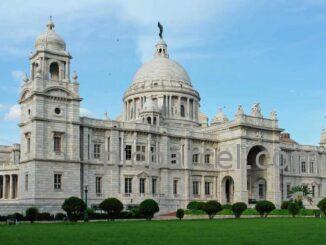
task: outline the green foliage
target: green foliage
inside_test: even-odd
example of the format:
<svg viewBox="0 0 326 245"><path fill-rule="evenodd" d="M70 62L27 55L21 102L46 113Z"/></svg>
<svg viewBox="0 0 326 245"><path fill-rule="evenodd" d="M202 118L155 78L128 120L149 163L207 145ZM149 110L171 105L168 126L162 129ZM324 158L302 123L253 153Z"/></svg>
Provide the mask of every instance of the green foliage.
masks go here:
<svg viewBox="0 0 326 245"><path fill-rule="evenodd" d="M86 206L86 205L82 199L73 196L66 199L62 205L62 209L66 212L69 220L75 222L79 219L80 219L83 213Z"/></svg>
<svg viewBox="0 0 326 245"><path fill-rule="evenodd" d="M187 205L187 209L190 210L202 210L203 205L205 204L204 202L196 201L192 201Z"/></svg>
<svg viewBox="0 0 326 245"><path fill-rule="evenodd" d="M25 218L22 214L15 212L17 213L12 214L11 216L12 218L17 220L18 221L24 221L25 219Z"/></svg>
<svg viewBox="0 0 326 245"><path fill-rule="evenodd" d="M260 214L256 211L258 210L252 209L248 209L244 211L242 215L258 215Z"/></svg>
<svg viewBox="0 0 326 245"><path fill-rule="evenodd" d="M185 213L183 209L178 209L176 213L176 217L180 220L183 218Z"/></svg>
<svg viewBox="0 0 326 245"><path fill-rule="evenodd" d="M231 210L232 206L231 204L224 204L223 206L222 204L222 209L227 209Z"/></svg>
<svg viewBox="0 0 326 245"><path fill-rule="evenodd" d="M214 200L213 200L206 202L203 206L202 208L205 213L209 216L209 219L213 219L213 218L218 212L222 210L222 207L220 203Z"/></svg>
<svg viewBox="0 0 326 245"><path fill-rule="evenodd" d="M300 207L298 203L296 202L290 202L288 206L288 210L290 214L294 217L298 214L299 214L300 211Z"/></svg>
<svg viewBox="0 0 326 245"><path fill-rule="evenodd" d="M151 220L154 216L155 213L159 212L159 208L158 204L155 200L151 199L146 199L140 204L139 209L140 214L148 220Z"/></svg>
<svg viewBox="0 0 326 245"><path fill-rule="evenodd" d="M53 215L52 217L50 213L46 212L41 212L43 213L39 213L37 219L41 221L50 221L54 219Z"/></svg>
<svg viewBox="0 0 326 245"><path fill-rule="evenodd" d="M323 214L325 217L326 215L326 198L324 198L318 202L317 206Z"/></svg>
<svg viewBox="0 0 326 245"><path fill-rule="evenodd" d="M120 200L119 200L115 198L107 198L101 202L99 206L101 209L107 213L107 219L112 221L117 218L123 209L123 205Z"/></svg>
<svg viewBox="0 0 326 245"><path fill-rule="evenodd" d="M269 213L275 209L275 205L271 202L266 200L262 201L259 201L256 203L255 208L262 218L263 217L267 217Z"/></svg>
<svg viewBox="0 0 326 245"><path fill-rule="evenodd" d="M185 214L188 215L205 215L206 213L202 210L185 210Z"/></svg>
<svg viewBox="0 0 326 245"><path fill-rule="evenodd" d="M231 209L223 209L216 214L218 215L233 215L233 213Z"/></svg>
<svg viewBox="0 0 326 245"><path fill-rule="evenodd" d="M35 220L37 220L39 212L37 208L35 207L31 207L27 209L26 212L26 219L28 220L32 223L34 223Z"/></svg>
<svg viewBox="0 0 326 245"><path fill-rule="evenodd" d="M283 201L281 205L281 209L283 210L287 210L288 208L288 204L289 206L290 201Z"/></svg>
<svg viewBox="0 0 326 245"><path fill-rule="evenodd" d="M236 218L240 218L241 214L247 209L247 207L246 203L242 202L238 202L233 204L231 209Z"/></svg>
<svg viewBox="0 0 326 245"><path fill-rule="evenodd" d="M57 213L55 216L55 220L60 221L64 220L66 217L66 215L62 213Z"/></svg>

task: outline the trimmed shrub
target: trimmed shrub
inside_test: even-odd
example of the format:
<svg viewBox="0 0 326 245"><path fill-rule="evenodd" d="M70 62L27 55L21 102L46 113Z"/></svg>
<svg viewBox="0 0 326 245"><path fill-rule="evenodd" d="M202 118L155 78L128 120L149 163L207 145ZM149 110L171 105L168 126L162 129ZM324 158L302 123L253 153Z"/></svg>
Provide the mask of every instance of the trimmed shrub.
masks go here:
<svg viewBox="0 0 326 245"><path fill-rule="evenodd" d="M120 219L131 219L132 217L132 212L128 211L122 211L119 216Z"/></svg>
<svg viewBox="0 0 326 245"><path fill-rule="evenodd" d="M204 202L196 201L192 201L187 205L187 209L190 210L202 210L204 204L205 204Z"/></svg>
<svg viewBox="0 0 326 245"><path fill-rule="evenodd" d="M104 211L107 213L107 219L113 221L117 218L118 218L120 214L123 209L123 205L120 200L119 200L115 198L107 198L100 203L99 207Z"/></svg>
<svg viewBox="0 0 326 245"><path fill-rule="evenodd" d="M236 218L240 218L240 217L242 214L247 208L247 207L246 203L242 202L238 202L233 204L231 209Z"/></svg>
<svg viewBox="0 0 326 245"><path fill-rule="evenodd" d="M141 203L139 207L139 211L141 215L147 219L145 220L151 220L156 212L159 212L159 208L158 204L155 200L151 199L146 199Z"/></svg>
<svg viewBox="0 0 326 245"><path fill-rule="evenodd" d="M326 215L326 198L324 198L318 202L317 206L323 214L325 217Z"/></svg>
<svg viewBox="0 0 326 245"><path fill-rule="evenodd" d="M65 220L66 216L65 214L61 213L57 213L55 216L55 220L60 221L61 221Z"/></svg>
<svg viewBox="0 0 326 245"><path fill-rule="evenodd" d="M222 209L227 209L231 210L232 206L231 204L224 204L223 206L222 204Z"/></svg>
<svg viewBox="0 0 326 245"><path fill-rule="evenodd" d="M31 207L27 209L26 212L26 219L30 221L31 223L35 223L34 222L38 217L39 212L37 208L35 207Z"/></svg>
<svg viewBox="0 0 326 245"><path fill-rule="evenodd" d="M288 206L288 210L290 214L294 217L298 214L299 214L300 211L300 207L298 203L296 202L290 202Z"/></svg>
<svg viewBox="0 0 326 245"><path fill-rule="evenodd" d="M43 213L39 213L37 219L37 220L42 221L50 221L54 219L52 215L51 217L51 214L47 212L41 212Z"/></svg>
<svg viewBox="0 0 326 245"><path fill-rule="evenodd" d="M292 203L289 201L283 201L281 205L281 209L283 210L287 210L288 208L289 203Z"/></svg>
<svg viewBox="0 0 326 245"><path fill-rule="evenodd" d="M185 213L183 209L178 209L176 213L176 217L180 220L183 219Z"/></svg>
<svg viewBox="0 0 326 245"><path fill-rule="evenodd" d="M15 213L10 216L18 221L24 221L25 219L25 218L22 214L15 212L17 213Z"/></svg>
<svg viewBox="0 0 326 245"><path fill-rule="evenodd" d="M62 205L62 209L66 212L69 220L75 222L82 217L82 215L85 209L86 205L82 199L73 196L66 199Z"/></svg>
<svg viewBox="0 0 326 245"><path fill-rule="evenodd" d="M216 201L212 200L207 202L206 202L203 207L203 211L205 211L205 212L209 217L209 219L213 219L216 214L223 209L222 208L222 207L220 203Z"/></svg>
<svg viewBox="0 0 326 245"><path fill-rule="evenodd" d="M275 205L271 202L266 200L262 201L259 201L256 203L255 208L262 218L263 217L267 217L269 213L275 209Z"/></svg>

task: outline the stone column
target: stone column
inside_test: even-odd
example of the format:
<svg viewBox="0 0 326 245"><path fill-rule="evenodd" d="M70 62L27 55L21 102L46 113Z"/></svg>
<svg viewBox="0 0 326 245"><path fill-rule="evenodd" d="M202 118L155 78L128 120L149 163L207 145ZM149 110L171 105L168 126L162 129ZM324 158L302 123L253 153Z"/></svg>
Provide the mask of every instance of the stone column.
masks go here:
<svg viewBox="0 0 326 245"><path fill-rule="evenodd" d="M187 98L187 105L186 114L187 112L186 116L190 121L190 100L188 96Z"/></svg>
<svg viewBox="0 0 326 245"><path fill-rule="evenodd" d="M12 199L12 181L13 183L12 179L12 175L8 175L9 177L9 188L8 195L8 199Z"/></svg>
<svg viewBox="0 0 326 245"><path fill-rule="evenodd" d="M178 107L177 112L179 119L181 116L181 98L182 97L178 96Z"/></svg>
<svg viewBox="0 0 326 245"><path fill-rule="evenodd" d="M1 183L2 181L1 185L1 189L2 193L1 199L4 199L4 189L5 191L4 186L4 175L0 176L1 178L2 176L2 180Z"/></svg>
<svg viewBox="0 0 326 245"><path fill-rule="evenodd" d="M201 193L200 194L202 195L200 195L203 200L205 197L205 179L203 175L202 174L201 181Z"/></svg>
<svg viewBox="0 0 326 245"><path fill-rule="evenodd" d="M124 132L121 132L120 134L121 142L121 146L118 147L121 147L120 152L121 150L120 154L121 158L120 159L120 164L123 165L125 164L125 156L124 152L125 154L124 149L125 149L124 138Z"/></svg>
<svg viewBox="0 0 326 245"><path fill-rule="evenodd" d="M152 160L151 147L151 134L148 134L147 145L147 161L150 166L152 163L151 158Z"/></svg>

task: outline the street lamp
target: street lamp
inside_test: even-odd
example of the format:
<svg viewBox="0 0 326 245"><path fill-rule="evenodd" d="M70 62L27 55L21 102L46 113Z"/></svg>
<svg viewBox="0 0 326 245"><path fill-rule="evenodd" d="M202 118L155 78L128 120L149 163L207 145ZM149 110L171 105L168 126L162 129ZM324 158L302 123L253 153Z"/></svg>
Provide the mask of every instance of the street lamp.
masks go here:
<svg viewBox="0 0 326 245"><path fill-rule="evenodd" d="M84 217L84 222L88 222L88 218L87 205L87 197L88 189L88 185L85 185L84 188L85 198L85 202Z"/></svg>

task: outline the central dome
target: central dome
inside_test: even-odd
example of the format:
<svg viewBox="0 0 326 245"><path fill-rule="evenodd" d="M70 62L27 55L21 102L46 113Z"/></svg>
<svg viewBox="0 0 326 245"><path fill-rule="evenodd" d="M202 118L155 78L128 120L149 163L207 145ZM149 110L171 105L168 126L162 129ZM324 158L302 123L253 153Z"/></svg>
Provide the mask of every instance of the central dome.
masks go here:
<svg viewBox="0 0 326 245"><path fill-rule="evenodd" d="M150 61L142 65L135 75L133 79L133 83L140 83L158 80L162 80L179 82L184 83L191 85L190 78L186 71L181 65L176 62L165 57L157 56Z"/></svg>

